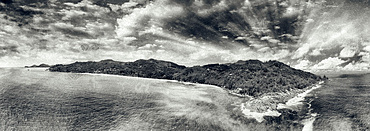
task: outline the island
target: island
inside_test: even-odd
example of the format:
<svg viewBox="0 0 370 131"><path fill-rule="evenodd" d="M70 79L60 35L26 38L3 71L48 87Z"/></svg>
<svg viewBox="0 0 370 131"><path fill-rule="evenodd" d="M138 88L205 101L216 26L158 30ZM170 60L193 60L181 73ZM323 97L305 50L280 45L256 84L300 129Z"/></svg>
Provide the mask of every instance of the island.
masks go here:
<svg viewBox="0 0 370 131"><path fill-rule="evenodd" d="M227 89L232 94L242 97L258 97L267 93L276 92L286 93L292 90L305 88L327 79L325 76L323 77L304 71L293 68L281 62L274 60L264 62L257 60L241 60L234 63L218 64L211 64L199 66L188 67L167 61L152 59L145 60L141 59L133 62L122 62L109 59L100 61L77 62L70 64L60 64L54 65L49 68L49 71L56 72L88 73L93 73L108 74L128 76L150 78L174 80L185 82L189 82L196 83L214 85Z"/></svg>
<svg viewBox="0 0 370 131"><path fill-rule="evenodd" d="M41 64L39 65L25 66L25 68L43 68L52 67L50 65L46 64Z"/></svg>

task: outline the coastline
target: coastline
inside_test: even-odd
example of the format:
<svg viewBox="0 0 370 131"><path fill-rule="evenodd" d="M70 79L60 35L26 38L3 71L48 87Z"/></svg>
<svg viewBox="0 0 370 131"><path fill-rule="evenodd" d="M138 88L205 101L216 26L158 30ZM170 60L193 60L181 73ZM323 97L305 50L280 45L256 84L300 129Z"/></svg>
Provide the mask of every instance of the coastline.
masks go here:
<svg viewBox="0 0 370 131"><path fill-rule="evenodd" d="M245 98L249 99L245 102L240 104L240 108L242 112L247 118L254 119L260 123L264 121L264 116L269 116L278 117L282 114L277 110L286 109L294 110L292 109L304 103L302 102L309 93L316 89L320 88L322 83L325 81L321 81L313 85L303 89L298 89L285 92L277 93L267 93L258 98L254 98L251 96L241 95L243 96L238 96L238 94L234 94L229 91L228 94L235 97ZM173 82L180 83L188 85L193 85L202 86L215 87L223 89L227 92L227 90L221 87L207 84L193 83L189 82L185 82L174 80L162 79L148 78L128 76L119 75L111 74L89 73L78 73L76 74L96 75L101 76L118 77L143 79L150 80L166 82ZM312 116L311 118L305 119L300 123L304 125L303 130L311 130L313 126L313 123L317 114L308 114Z"/></svg>
<svg viewBox="0 0 370 131"><path fill-rule="evenodd" d="M121 75L109 74L93 73L77 73L75 74L80 74L100 76L118 77L124 78L141 79L149 80L153 81L166 82L174 82L183 84L188 85L194 85L201 86L214 87L222 89L225 89L223 88L218 86L206 84L196 83L186 82L175 80L164 79L148 78L143 77L127 76Z"/></svg>
<svg viewBox="0 0 370 131"><path fill-rule="evenodd" d="M272 116L277 117L281 115L281 113L277 110L286 109L293 110L297 107L303 104L303 102L308 94L314 90L320 88L324 82L325 81L321 81L307 88L294 90L282 93L268 93L258 98L253 98L243 103L241 103L240 108L242 112L247 118L254 119L260 122L264 121L264 116ZM314 119L309 119L312 121L303 122L304 126L309 126L311 125L308 125L313 123Z"/></svg>
<svg viewBox="0 0 370 131"><path fill-rule="evenodd" d="M325 82L321 81L319 82L309 89L301 93L300 93L294 97L290 99L284 104L278 104L277 109L292 109L296 106L303 104L302 100L303 101L304 101L306 96L311 92L316 89L320 88L321 86L321 85Z"/></svg>

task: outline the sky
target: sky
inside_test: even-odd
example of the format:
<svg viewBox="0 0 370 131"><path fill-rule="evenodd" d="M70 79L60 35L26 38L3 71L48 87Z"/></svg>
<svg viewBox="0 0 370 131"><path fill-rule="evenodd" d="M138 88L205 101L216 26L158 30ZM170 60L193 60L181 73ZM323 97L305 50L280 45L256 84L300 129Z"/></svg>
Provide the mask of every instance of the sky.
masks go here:
<svg viewBox="0 0 370 131"><path fill-rule="evenodd" d="M308 70L324 70L328 69L343 70L370 70L370 17L369 0L225 0L26 0L0 0L0 67L13 67L45 63L50 64L65 64L77 61L97 61L105 59L111 59L119 61L132 61L151 58L170 61L183 65L190 66L217 63L228 63L240 60L257 59L262 61L275 60L281 61L296 68Z"/></svg>

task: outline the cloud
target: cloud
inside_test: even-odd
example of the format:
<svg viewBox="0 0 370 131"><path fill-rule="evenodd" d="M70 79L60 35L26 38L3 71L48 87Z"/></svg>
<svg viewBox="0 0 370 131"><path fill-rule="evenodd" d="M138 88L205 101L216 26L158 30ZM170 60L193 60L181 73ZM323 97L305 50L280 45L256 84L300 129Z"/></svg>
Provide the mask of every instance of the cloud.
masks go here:
<svg viewBox="0 0 370 131"><path fill-rule="evenodd" d="M341 64L345 62L346 62L346 61L339 59L341 58L334 57L330 57L326 59L325 59L318 63L312 66L311 69L334 69L340 65Z"/></svg>
<svg viewBox="0 0 370 131"><path fill-rule="evenodd" d="M79 16L86 15L87 13L83 11L77 10L66 10L64 9L60 11L60 13L65 15L66 16L62 17L62 20L68 20Z"/></svg>
<svg viewBox="0 0 370 131"><path fill-rule="evenodd" d="M92 37L89 33L85 31L87 29L83 27L76 27L68 23L56 23L55 22L54 27L55 30L60 32L64 34L65 35L69 36L69 37L90 38Z"/></svg>
<svg viewBox="0 0 370 131"><path fill-rule="evenodd" d="M276 44L280 43L280 40L275 39L269 36L263 36L265 37L261 37L260 40L270 42L268 43Z"/></svg>
<svg viewBox="0 0 370 131"><path fill-rule="evenodd" d="M354 57L356 53L357 53L359 52L358 47L349 45L346 45L341 51L339 54L339 57L344 58Z"/></svg>
<svg viewBox="0 0 370 131"><path fill-rule="evenodd" d="M13 34L18 33L20 29L17 25L18 25L17 23L13 21L11 21L7 20L10 19L7 17L9 17L8 15L1 13L0 14L0 23L2 26L2 28L0 28L0 31L5 33L8 34ZM3 19L4 18L8 18L8 19Z"/></svg>
<svg viewBox="0 0 370 131"><path fill-rule="evenodd" d="M351 66L355 69L360 69L360 67L370 63L364 61L366 55L368 54L360 50L366 50L370 36L370 28L363 25L368 25L370 20L367 14L370 13L370 10L365 8L361 8L357 5L348 3L334 8L330 7L322 9L323 12L316 12L323 15L313 15L309 17L310 22L307 22L306 26L301 36L299 47L292 58L297 59L315 58L312 64L318 63L312 68L328 69L335 68L348 70Z"/></svg>
<svg viewBox="0 0 370 131"><path fill-rule="evenodd" d="M65 63L76 61L97 60L109 58L124 61L153 58L173 61L180 64L192 65L233 62L241 59L280 60L299 68L310 69L324 69L328 68L343 69L365 69L366 64L370 64L370 28L365 25L369 25L369 9L361 8L348 2L342 5L337 2L310 1L290 0L277 1L273 0L190 0L186 1L176 0L156 0L152 1L142 0L121 1L109 0L102 1L90 0L80 1L50 1L39 3L27 1L15 1L12 5L0 4L5 9L0 11L0 64L5 65L28 64L38 64L44 62L50 62L50 64Z"/></svg>
<svg viewBox="0 0 370 131"><path fill-rule="evenodd" d="M113 57L117 60L133 60L141 58L155 58L173 61L188 65L203 64L218 62L232 62L241 59L259 59L263 60L284 58L289 54L289 50L278 50L273 47L269 47L258 41L254 47L237 44L232 41L236 38L226 32L243 33L246 25L240 26L241 23L229 22L227 18L228 12L232 10L238 3L234 1L229 1L225 0L210 2L202 2L206 5L198 5L190 7L183 4L170 1L155 1L149 4L138 6L133 2L127 2L120 5L116 5L110 4L106 7L96 5L91 1L85 0L80 2L72 3L54 2L55 6L44 14L34 15L28 27L18 27L16 23L10 24L8 29L12 29L14 34L20 34L20 39L13 37L9 40L5 40L9 43L17 43L19 52L16 56L20 59L31 59L35 62L40 61L48 61L45 59L52 59L56 61L91 60L96 60ZM207 31L212 32L208 36L212 36L214 32L220 40L223 35L226 39L215 43L212 41L207 41L199 37L191 37L192 33L200 33L199 36L205 36ZM185 30L191 29L195 31L187 35L182 34L182 27L170 26L169 22L178 21L184 20ZM120 10L125 10L124 15L117 18L112 18L109 16L119 15L119 13L112 15L109 8L116 12ZM210 25L206 22L213 19L222 19L218 25ZM265 40L271 43L279 43L277 39L271 37ZM220 33L216 26L222 26L225 33ZM221 12L221 16L211 16L210 14ZM234 21L243 21L235 15ZM197 15L195 18L190 17L193 12ZM211 17L204 19L199 17L208 17L209 14ZM48 53L50 57L45 57ZM59 6L62 8L53 8ZM195 28L189 28L195 25ZM244 40L249 40L249 37ZM203 9L200 7L207 7ZM36 32L33 30L40 30Z"/></svg>
<svg viewBox="0 0 370 131"><path fill-rule="evenodd" d="M194 6L192 7L199 9L195 12L200 16L203 16L204 17L208 15L213 14L213 13L223 11L229 8L229 4L228 4L227 0L220 0L219 2L212 5L208 8L204 8L205 6L209 6L208 4L204 4L204 1L202 0L195 0L192 6Z"/></svg>
<svg viewBox="0 0 370 131"><path fill-rule="evenodd" d="M163 20L172 18L178 16L183 13L183 8L179 6L174 5L170 5L168 1L157 1L155 2L150 4L142 8L137 8L133 9L131 14L126 15L120 19L117 19L118 26L116 32L118 37L122 37L133 36L138 35L138 32L141 31L145 30L145 27L150 27L158 25L160 25Z"/></svg>
<svg viewBox="0 0 370 131"><path fill-rule="evenodd" d="M119 10L126 12L127 12L133 8L134 7L138 5L140 3L130 1L130 2L123 3L122 5L110 4L107 5L113 10L111 11L117 12L121 11Z"/></svg>
<svg viewBox="0 0 370 131"><path fill-rule="evenodd" d="M17 48L19 48L17 46L13 45L9 46L0 46L0 56L3 56L14 53L18 53L19 52Z"/></svg>
<svg viewBox="0 0 370 131"><path fill-rule="evenodd" d="M310 68L312 63L308 60L298 60L297 63L299 64L294 65L294 68L301 69L306 69Z"/></svg>
<svg viewBox="0 0 370 131"><path fill-rule="evenodd" d="M93 4L93 2L89 0L83 0L75 4L74 3L70 3L68 2L63 4L65 5L76 8L87 8L84 10L89 11L95 11L100 10L105 11L106 9L106 8L99 6L95 4Z"/></svg>

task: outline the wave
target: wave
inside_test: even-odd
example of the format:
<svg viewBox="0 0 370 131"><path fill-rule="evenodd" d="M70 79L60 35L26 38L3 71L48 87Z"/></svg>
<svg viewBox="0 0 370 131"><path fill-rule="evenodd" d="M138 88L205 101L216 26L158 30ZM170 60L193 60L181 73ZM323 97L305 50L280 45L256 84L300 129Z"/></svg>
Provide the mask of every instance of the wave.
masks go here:
<svg viewBox="0 0 370 131"><path fill-rule="evenodd" d="M270 116L277 117L281 115L281 113L277 110L285 109L289 109L293 110L302 105L304 100L307 95L314 90L320 88L324 82L325 81L321 81L310 88L304 89L305 91L299 94L294 97L290 95L297 93L293 91L286 93L281 93L270 95L255 99L252 99L246 102L241 104L241 110L245 117L249 118L254 119L258 122L260 122L264 121L264 116ZM308 119L306 119L301 123L304 125L304 129L307 130L308 129L312 129L313 123L317 114L308 114L312 116ZM285 103L278 100L275 99L277 99L285 97L289 97L290 96L294 98L289 99ZM297 91L297 92L301 92L302 91Z"/></svg>
<svg viewBox="0 0 370 131"><path fill-rule="evenodd" d="M303 100L304 101L306 96L311 92L316 89L320 88L324 82L321 82L319 83L311 88L312 89L307 90L304 92L299 94L295 97L289 100L284 104L280 104L278 105L278 109L283 109L285 108L292 109L298 106L303 104ZM311 113L312 110L311 107L312 106L310 102L312 102L311 100L308 104L309 112L307 113L309 116L309 118L302 120L301 124L303 124L304 125L302 131L313 131L313 124L316 119L317 113Z"/></svg>
<svg viewBox="0 0 370 131"><path fill-rule="evenodd" d="M315 113L312 113L310 118L303 120L302 123L304 125L302 131L313 131L313 124L315 120L317 115L319 114Z"/></svg>
<svg viewBox="0 0 370 131"><path fill-rule="evenodd" d="M256 121L260 123L265 120L264 119L263 117L266 116L273 116L277 117L281 115L281 113L279 113L279 112L275 110L271 110L269 109L265 112L259 113L261 112L256 112L252 111L249 109L245 108L244 103L241 105L242 113L248 118L252 118L256 120Z"/></svg>
<svg viewBox="0 0 370 131"><path fill-rule="evenodd" d="M304 101L306 96L311 92L316 89L320 88L324 82L322 81L320 82L311 88L302 93L299 94L293 98L288 100L285 104L279 104L277 108L278 109L293 109L293 108L303 104L303 100Z"/></svg>

